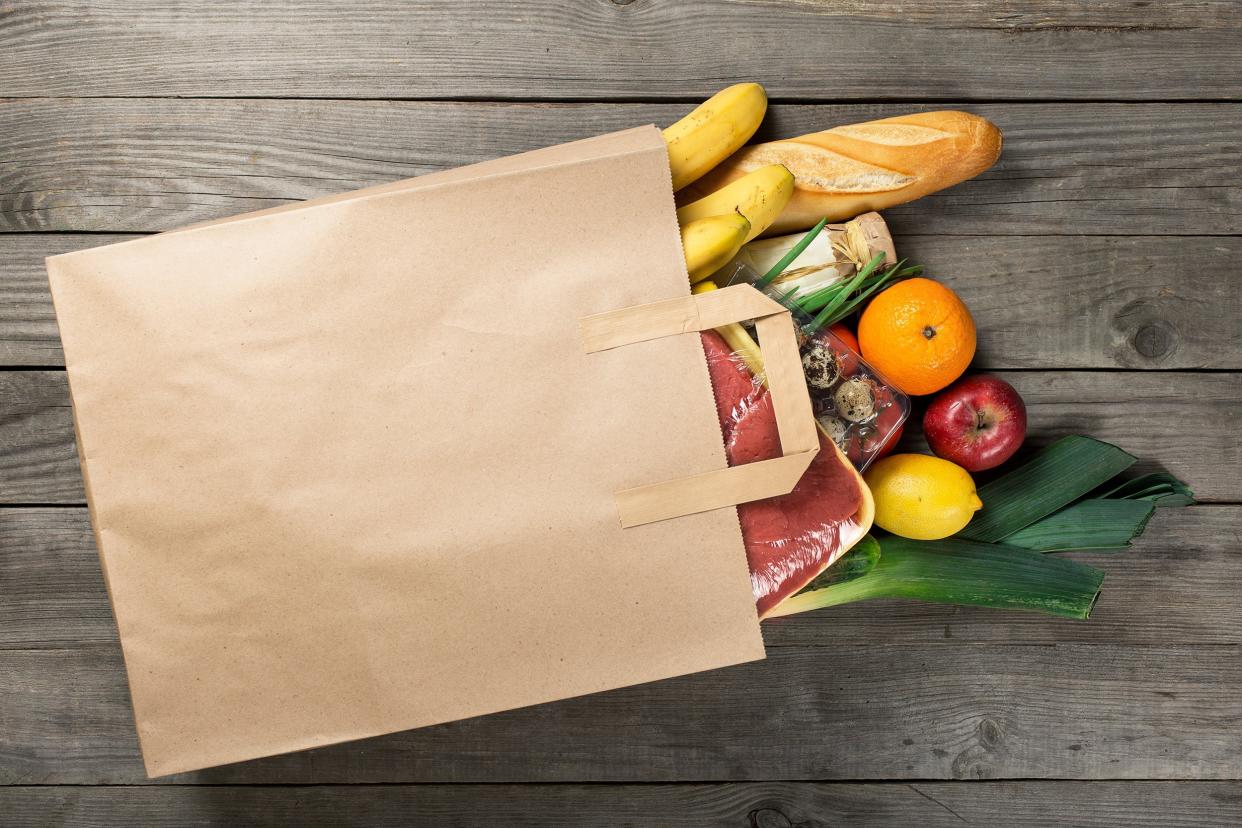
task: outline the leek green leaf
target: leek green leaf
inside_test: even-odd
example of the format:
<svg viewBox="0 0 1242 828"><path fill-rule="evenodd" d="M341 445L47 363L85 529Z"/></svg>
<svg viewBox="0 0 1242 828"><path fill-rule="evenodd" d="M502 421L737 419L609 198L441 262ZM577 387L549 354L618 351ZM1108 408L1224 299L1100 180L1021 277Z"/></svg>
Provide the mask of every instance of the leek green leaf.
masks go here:
<svg viewBox="0 0 1242 828"><path fill-rule="evenodd" d="M983 542L999 541L1060 509L1099 486L1132 465L1136 459L1116 446L1083 436L1067 436L1044 449L1024 465L979 488L978 494L984 505L971 522L954 537Z"/></svg>
<svg viewBox="0 0 1242 828"><path fill-rule="evenodd" d="M804 328L804 332L809 335L843 317L838 312L843 303L857 290L862 282L877 268L884 258L885 253L879 253L849 281L845 285L842 291L831 299L818 313L809 325ZM897 263L896 267L900 267L904 261Z"/></svg>
<svg viewBox="0 0 1242 828"><path fill-rule="evenodd" d="M1148 500L1160 507L1182 506L1194 504L1194 494L1184 483L1168 473L1151 473L1120 484L1104 493L1101 497L1110 498L1122 498L1136 500Z"/></svg>
<svg viewBox="0 0 1242 828"><path fill-rule="evenodd" d="M1155 510L1155 504L1145 500L1115 499L1087 499L1074 504L1006 537L1004 543L1038 552L1060 552L1076 550L1117 550L1127 547L1143 530Z"/></svg>

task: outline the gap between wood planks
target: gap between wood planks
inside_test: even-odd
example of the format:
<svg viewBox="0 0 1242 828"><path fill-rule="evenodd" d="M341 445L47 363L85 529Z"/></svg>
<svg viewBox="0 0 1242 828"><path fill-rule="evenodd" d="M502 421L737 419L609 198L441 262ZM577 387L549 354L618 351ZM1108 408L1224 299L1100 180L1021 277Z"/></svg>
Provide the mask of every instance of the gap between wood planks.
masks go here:
<svg viewBox="0 0 1242 828"><path fill-rule="evenodd" d="M1108 367L1061 367L1051 368L1029 367L1009 367L978 370L1003 370L1008 373L1120 373L1148 375L1153 373L1172 374L1242 374L1238 369L1228 368L1195 367L1173 368L1152 368L1140 369L1115 366ZM62 372L66 370L65 365L34 365L16 364L14 365L0 365L0 372Z"/></svg>
<svg viewBox="0 0 1242 828"><path fill-rule="evenodd" d="M40 509L44 508L55 509L82 509L87 508L86 502L29 502L23 503L17 502L5 503L0 501L0 509ZM1215 500L1206 502L1196 502L1191 508L1205 508L1232 507L1242 505L1242 501L1222 500Z"/></svg>
<svg viewBox="0 0 1242 828"><path fill-rule="evenodd" d="M0 96L0 102L7 100L38 101L91 100L270 101L366 102L426 103L567 105L606 104L610 105L681 104L693 107L705 101L703 96L671 95L667 97L590 97L468 96L433 97L421 96L351 97L303 95L161 95L157 94L127 95L17 95ZM1058 98L970 97L955 95L947 97L926 97L918 98L874 96L850 98L768 97L769 105L823 106L873 104L921 106L944 103L983 104L1075 105L1128 104L1136 105L1197 104L1238 104L1242 98L1203 97L1199 98L1111 98L1107 97L1075 99Z"/></svg>
<svg viewBox="0 0 1242 828"><path fill-rule="evenodd" d="M1159 826L1163 828L1229 823L1242 817L1242 799L1235 781L1175 783L1160 779L1126 782L1031 781L956 783L888 779L854 783L783 782L570 784L373 785L135 786L13 786L6 812L22 824L42 824L47 813L54 813L68 824L144 824L184 818L190 808L198 819L268 825L411 824L425 818L429 824L478 825L509 824L560 826L669 825L809 826L828 824L954 826L961 824L1043 826L1054 824Z"/></svg>
<svg viewBox="0 0 1242 828"><path fill-rule="evenodd" d="M867 785L899 787L913 785L975 787L1011 784L1055 784L1061 782L1072 782L1086 785L1096 783L1126 784L1175 783L1179 785L1222 785L1242 783L1242 777L1171 780L1165 777L1104 777L1085 779L1078 777L1042 777L1014 776L982 780L957 780L931 777L915 778L839 779L773 779L753 780L713 778L674 781L638 780L619 782L603 780L588 780L572 782L548 781L514 782L486 782L460 781L430 782L380 781L372 782L256 782L252 783L218 782L193 783L149 781L145 783L126 782L0 783L0 788L164 788L274 788L306 788L397 787L420 788L444 787L463 788L501 788L508 787L553 788L569 786L626 788L651 786L682 787L709 785L799 785L850 786Z"/></svg>

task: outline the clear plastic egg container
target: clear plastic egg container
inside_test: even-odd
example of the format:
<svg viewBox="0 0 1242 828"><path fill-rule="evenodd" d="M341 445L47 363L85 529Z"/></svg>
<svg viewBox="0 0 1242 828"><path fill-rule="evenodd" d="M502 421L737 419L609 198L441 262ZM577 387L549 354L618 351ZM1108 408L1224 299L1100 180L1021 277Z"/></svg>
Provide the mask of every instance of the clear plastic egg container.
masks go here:
<svg viewBox="0 0 1242 828"><path fill-rule="evenodd" d="M860 473L867 468L909 416L911 405L909 397L888 382L847 345L825 328L805 338L801 346L803 369L817 422L821 431L837 444Z"/></svg>
<svg viewBox="0 0 1242 828"><path fill-rule="evenodd" d="M825 328L808 335L804 329L813 320L798 308L790 308L798 329L803 369L819 429L840 448L859 472L865 470L908 418L911 410L910 398L869 365L860 355ZM727 280L727 284L752 283L757 278L750 268L742 266Z"/></svg>

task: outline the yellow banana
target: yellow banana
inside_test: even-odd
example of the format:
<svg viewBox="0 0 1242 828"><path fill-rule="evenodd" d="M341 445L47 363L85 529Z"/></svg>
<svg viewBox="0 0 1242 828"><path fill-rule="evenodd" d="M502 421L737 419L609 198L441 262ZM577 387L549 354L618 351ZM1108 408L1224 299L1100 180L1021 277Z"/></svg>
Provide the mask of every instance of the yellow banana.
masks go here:
<svg viewBox="0 0 1242 828"><path fill-rule="evenodd" d="M714 329L725 341L729 348L742 359L755 377L766 384L763 359L759 346L740 323L730 323ZM692 287L692 294L697 295L719 289L713 281L702 281Z"/></svg>
<svg viewBox="0 0 1242 828"><path fill-rule="evenodd" d="M683 248L690 282L694 284L706 278L729 262L737 253L741 246L745 242L751 228L750 222L741 214L732 213L702 218L685 224L681 229Z"/></svg>
<svg viewBox="0 0 1242 828"><path fill-rule="evenodd" d="M695 220L709 216L738 212L749 220L751 227L746 240L752 239L763 233L781 213L793 193L794 177L785 166L777 164L760 168L738 179L705 197L681 207L677 212L678 221L683 227Z"/></svg>
<svg viewBox="0 0 1242 828"><path fill-rule="evenodd" d="M663 131L668 148L674 191L681 189L696 180L744 145L757 129L766 111L767 99L763 87L756 83L744 83L731 86L717 93L679 121Z"/></svg>

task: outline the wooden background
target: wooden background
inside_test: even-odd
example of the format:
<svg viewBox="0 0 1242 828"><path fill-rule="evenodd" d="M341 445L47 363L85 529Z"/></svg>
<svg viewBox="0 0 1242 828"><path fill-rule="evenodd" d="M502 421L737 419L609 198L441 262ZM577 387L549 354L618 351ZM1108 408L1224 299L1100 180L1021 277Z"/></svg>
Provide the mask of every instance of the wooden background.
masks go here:
<svg viewBox="0 0 1242 828"><path fill-rule="evenodd" d="M266 824L730 825L775 828L839 825L1194 825L1242 823L1242 610L1240 604L1242 333L1238 256L1242 254L1242 20L1237 2L844 0L527 0L523 3L311 0L0 0L0 822L10 825ZM976 366L1001 372L1027 399L1035 441L1078 431L1112 441L1189 481L1203 505L1161 512L1132 552L1094 559L1109 572L1095 617L1087 623L892 602L846 607L767 623L768 662L403 734L149 782L139 761L119 651L83 504L64 370L41 258L198 221L436 170L645 122L666 125L716 89L741 79L763 81L774 103L763 137L783 136L916 109L958 107L993 118L1007 135L1003 160L979 179L888 213L901 251L958 290L975 313L982 341Z"/></svg>

